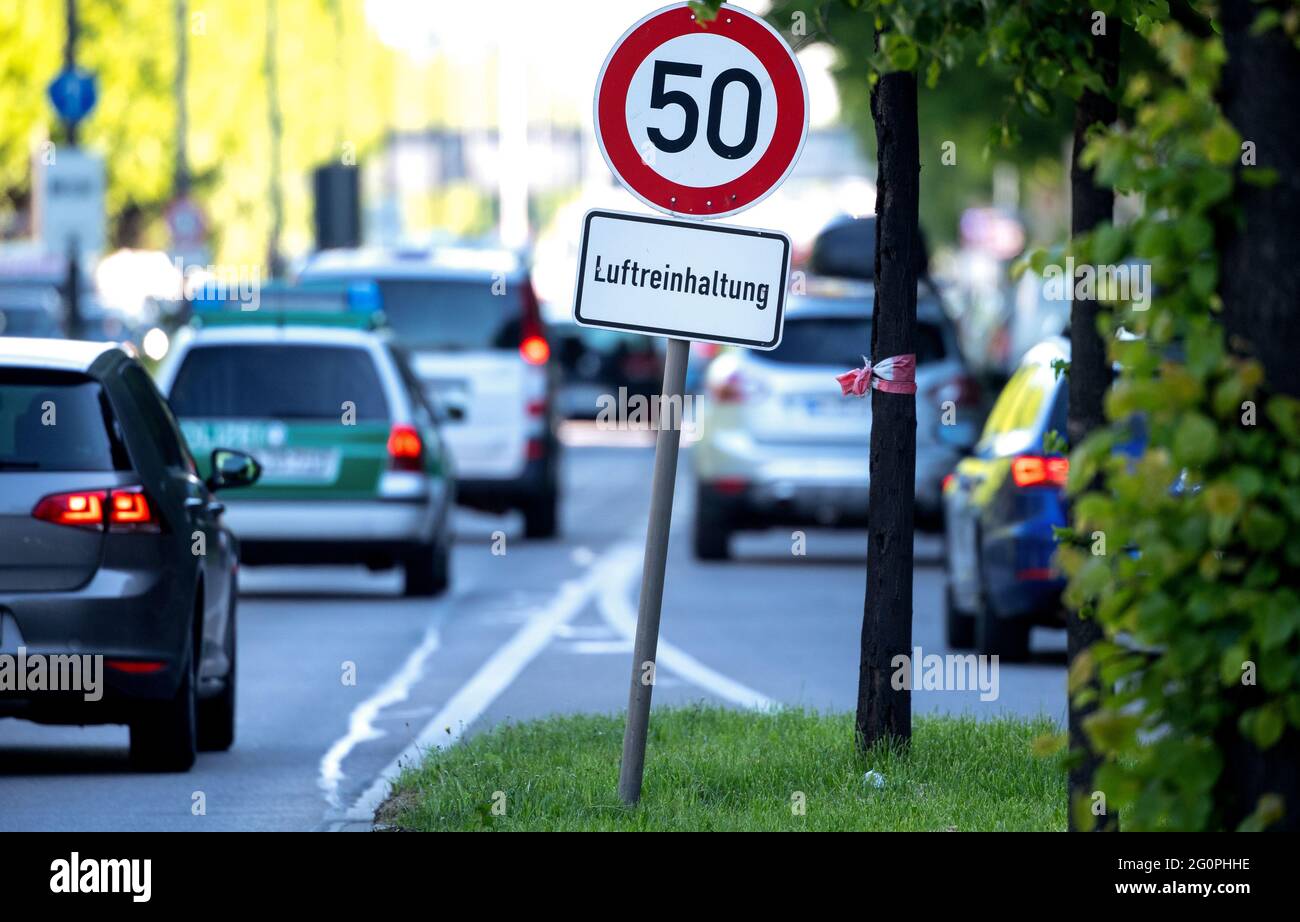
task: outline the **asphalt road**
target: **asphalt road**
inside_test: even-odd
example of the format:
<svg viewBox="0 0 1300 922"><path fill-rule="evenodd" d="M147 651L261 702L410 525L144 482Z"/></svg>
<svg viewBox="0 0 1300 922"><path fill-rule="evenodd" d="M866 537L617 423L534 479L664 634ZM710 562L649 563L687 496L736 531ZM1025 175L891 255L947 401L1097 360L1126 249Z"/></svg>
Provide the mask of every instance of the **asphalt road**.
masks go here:
<svg viewBox="0 0 1300 922"><path fill-rule="evenodd" d="M458 518L452 594L435 601L400 598L400 575L353 568L249 568L242 574L239 631L238 733L231 752L201 755L192 773L144 776L128 771L125 727L59 728L0 719L0 830L290 830L363 829L399 760L496 723L567 711L618 711L625 706L652 456L650 448L581 445L568 450L562 540L526 543L517 518L463 514ZM809 531L805 557L794 557L789 531L741 537L736 562L702 565L691 558L689 465L683 457L665 595L655 706L709 700L741 707L777 703L843 711L854 707L864 575L865 532ZM1045 714L1064 721L1064 634L1035 631L1033 663L1000 666L997 699L984 701L979 691L914 691L914 711ZM926 653L943 653L940 539L921 535L916 544L914 642Z"/></svg>

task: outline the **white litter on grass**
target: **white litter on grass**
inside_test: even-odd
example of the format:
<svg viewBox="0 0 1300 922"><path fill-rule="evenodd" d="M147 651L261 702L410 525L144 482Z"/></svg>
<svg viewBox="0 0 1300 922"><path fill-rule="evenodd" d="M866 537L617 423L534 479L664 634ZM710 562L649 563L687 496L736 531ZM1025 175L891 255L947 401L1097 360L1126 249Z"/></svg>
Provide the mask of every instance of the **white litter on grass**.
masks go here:
<svg viewBox="0 0 1300 922"><path fill-rule="evenodd" d="M864 774L863 779L867 784L877 788L882 788L885 783L885 779L882 774L874 770L869 770Z"/></svg>

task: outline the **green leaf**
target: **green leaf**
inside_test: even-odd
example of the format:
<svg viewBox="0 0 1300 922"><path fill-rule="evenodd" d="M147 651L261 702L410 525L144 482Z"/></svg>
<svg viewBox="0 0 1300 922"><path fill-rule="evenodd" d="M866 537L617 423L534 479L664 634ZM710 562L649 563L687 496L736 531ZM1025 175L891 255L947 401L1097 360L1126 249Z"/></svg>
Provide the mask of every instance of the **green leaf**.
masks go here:
<svg viewBox="0 0 1300 922"><path fill-rule="evenodd" d="M1215 456L1218 440L1218 429L1211 420L1198 413L1189 413L1180 420L1177 427L1173 444L1175 458L1183 465L1193 468L1199 468Z"/></svg>

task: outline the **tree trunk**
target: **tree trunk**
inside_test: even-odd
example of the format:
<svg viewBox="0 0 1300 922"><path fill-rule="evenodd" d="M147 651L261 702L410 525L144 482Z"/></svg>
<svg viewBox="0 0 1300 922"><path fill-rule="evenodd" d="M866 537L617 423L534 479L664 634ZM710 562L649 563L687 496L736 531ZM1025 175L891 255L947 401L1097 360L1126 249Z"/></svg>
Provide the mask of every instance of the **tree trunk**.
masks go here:
<svg viewBox="0 0 1300 922"><path fill-rule="evenodd" d="M870 441L869 540L856 721L856 740L863 751L881 739L911 740L911 690L892 687L896 655L911 657L916 423L915 396L871 390L872 421ZM878 145L872 361L914 353L918 257L919 152L916 77L910 72L882 75L872 92L871 105Z"/></svg>
<svg viewBox="0 0 1300 922"><path fill-rule="evenodd" d="M1228 56L1218 93L1224 115L1254 149L1254 166L1244 162L1239 171L1273 168L1278 181L1265 189L1239 180L1234 199L1242 223L1229 216L1216 230L1222 256L1219 291L1223 301L1223 319L1231 350L1257 358L1264 367L1267 392L1300 396L1300 270L1300 237L1294 225L1300 210L1300 122L1295 115L1295 99L1300 90L1300 54L1279 26L1255 37L1249 29L1261 6L1248 0L1225 0L1220 7L1219 21ZM1271 749L1262 752L1240 735L1234 722L1219 735L1225 762L1215 795L1222 824L1231 830L1253 811L1263 793L1281 795L1286 812L1272 829L1300 829L1300 734L1291 726ZM1234 714L1259 703L1259 687L1233 689Z"/></svg>
<svg viewBox="0 0 1300 922"><path fill-rule="evenodd" d="M1226 0L1221 7L1220 22L1228 55L1219 92L1223 112L1245 141L1253 143L1256 166L1242 165L1241 172L1271 167L1279 174L1276 184L1265 188L1239 181L1234 197L1244 224L1223 224L1220 292L1224 303L1223 318L1233 351L1254 355L1264 366L1269 391L1300 397L1300 362L1295 361L1300 342L1300 236L1295 225L1300 213L1300 120L1296 114L1296 101L1300 91L1300 53L1278 26L1259 36L1249 35L1249 27L1261 7L1250 0Z"/></svg>
<svg viewBox="0 0 1300 922"><path fill-rule="evenodd" d="M1070 328L1071 356L1068 386L1068 439L1071 446L1078 446L1087 435L1105 424L1103 398L1112 378L1106 344L1097 330L1098 304L1097 300L1074 300L1071 306ZM1096 122L1107 126L1117 118L1117 105L1105 96L1085 90L1076 107L1071 168L1071 236L1077 236L1113 219L1114 190L1095 185L1093 171L1080 166L1080 155L1086 143L1086 130ZM1094 775L1099 763L1082 729L1083 720L1096 708L1095 702L1078 708L1071 700L1069 708L1069 737L1072 759L1069 774L1069 830L1079 831L1073 807L1079 798L1091 801ZM1096 63L1108 88L1116 86L1119 45L1119 17L1113 17L1104 35L1095 36ZM1067 611L1067 655L1069 662L1101 638L1103 633L1094 618L1081 618L1079 611ZM1093 829L1115 829L1118 817L1107 806L1108 814L1098 819ZM1091 30L1092 12L1084 18L1084 27Z"/></svg>

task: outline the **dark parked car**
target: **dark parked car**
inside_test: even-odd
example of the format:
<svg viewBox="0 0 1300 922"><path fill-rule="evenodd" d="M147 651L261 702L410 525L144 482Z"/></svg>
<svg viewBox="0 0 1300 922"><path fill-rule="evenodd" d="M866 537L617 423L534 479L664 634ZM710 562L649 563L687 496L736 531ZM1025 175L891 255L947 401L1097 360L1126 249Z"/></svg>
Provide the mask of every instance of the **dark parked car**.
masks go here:
<svg viewBox="0 0 1300 922"><path fill-rule="evenodd" d="M618 399L620 389L626 389L628 400L635 396L652 397L659 392L662 380L664 356L657 338L611 330L579 326L573 323L559 323L551 326L552 335L557 344L557 354L563 375L559 398L562 416L575 419L595 419L599 415L601 398L608 396Z"/></svg>
<svg viewBox="0 0 1300 922"><path fill-rule="evenodd" d="M946 621L948 645L957 648L974 647L981 653L1018 661L1028 656L1030 631L1036 625L1063 626L1061 592L1066 582L1052 564L1056 546L1053 528L1068 523L1064 489L1068 473L1068 458L1044 452L1044 437L1050 430L1066 436L1068 380L1053 369L1053 360L1069 361L1069 342L1056 337L1030 349L998 398L971 456L963 459L945 482L943 501L946 542Z"/></svg>
<svg viewBox="0 0 1300 922"><path fill-rule="evenodd" d="M0 716L17 716L48 724L129 724L131 762L140 769L182 771L191 767L197 750L225 750L233 743L235 715L235 584L237 545L222 521L216 490L255 483L261 470L250 455L223 449L212 452L213 475L203 482L174 418L143 367L122 346L50 339L0 338L0 654L31 657L103 656L102 696L95 700L63 690L0 689Z"/></svg>

